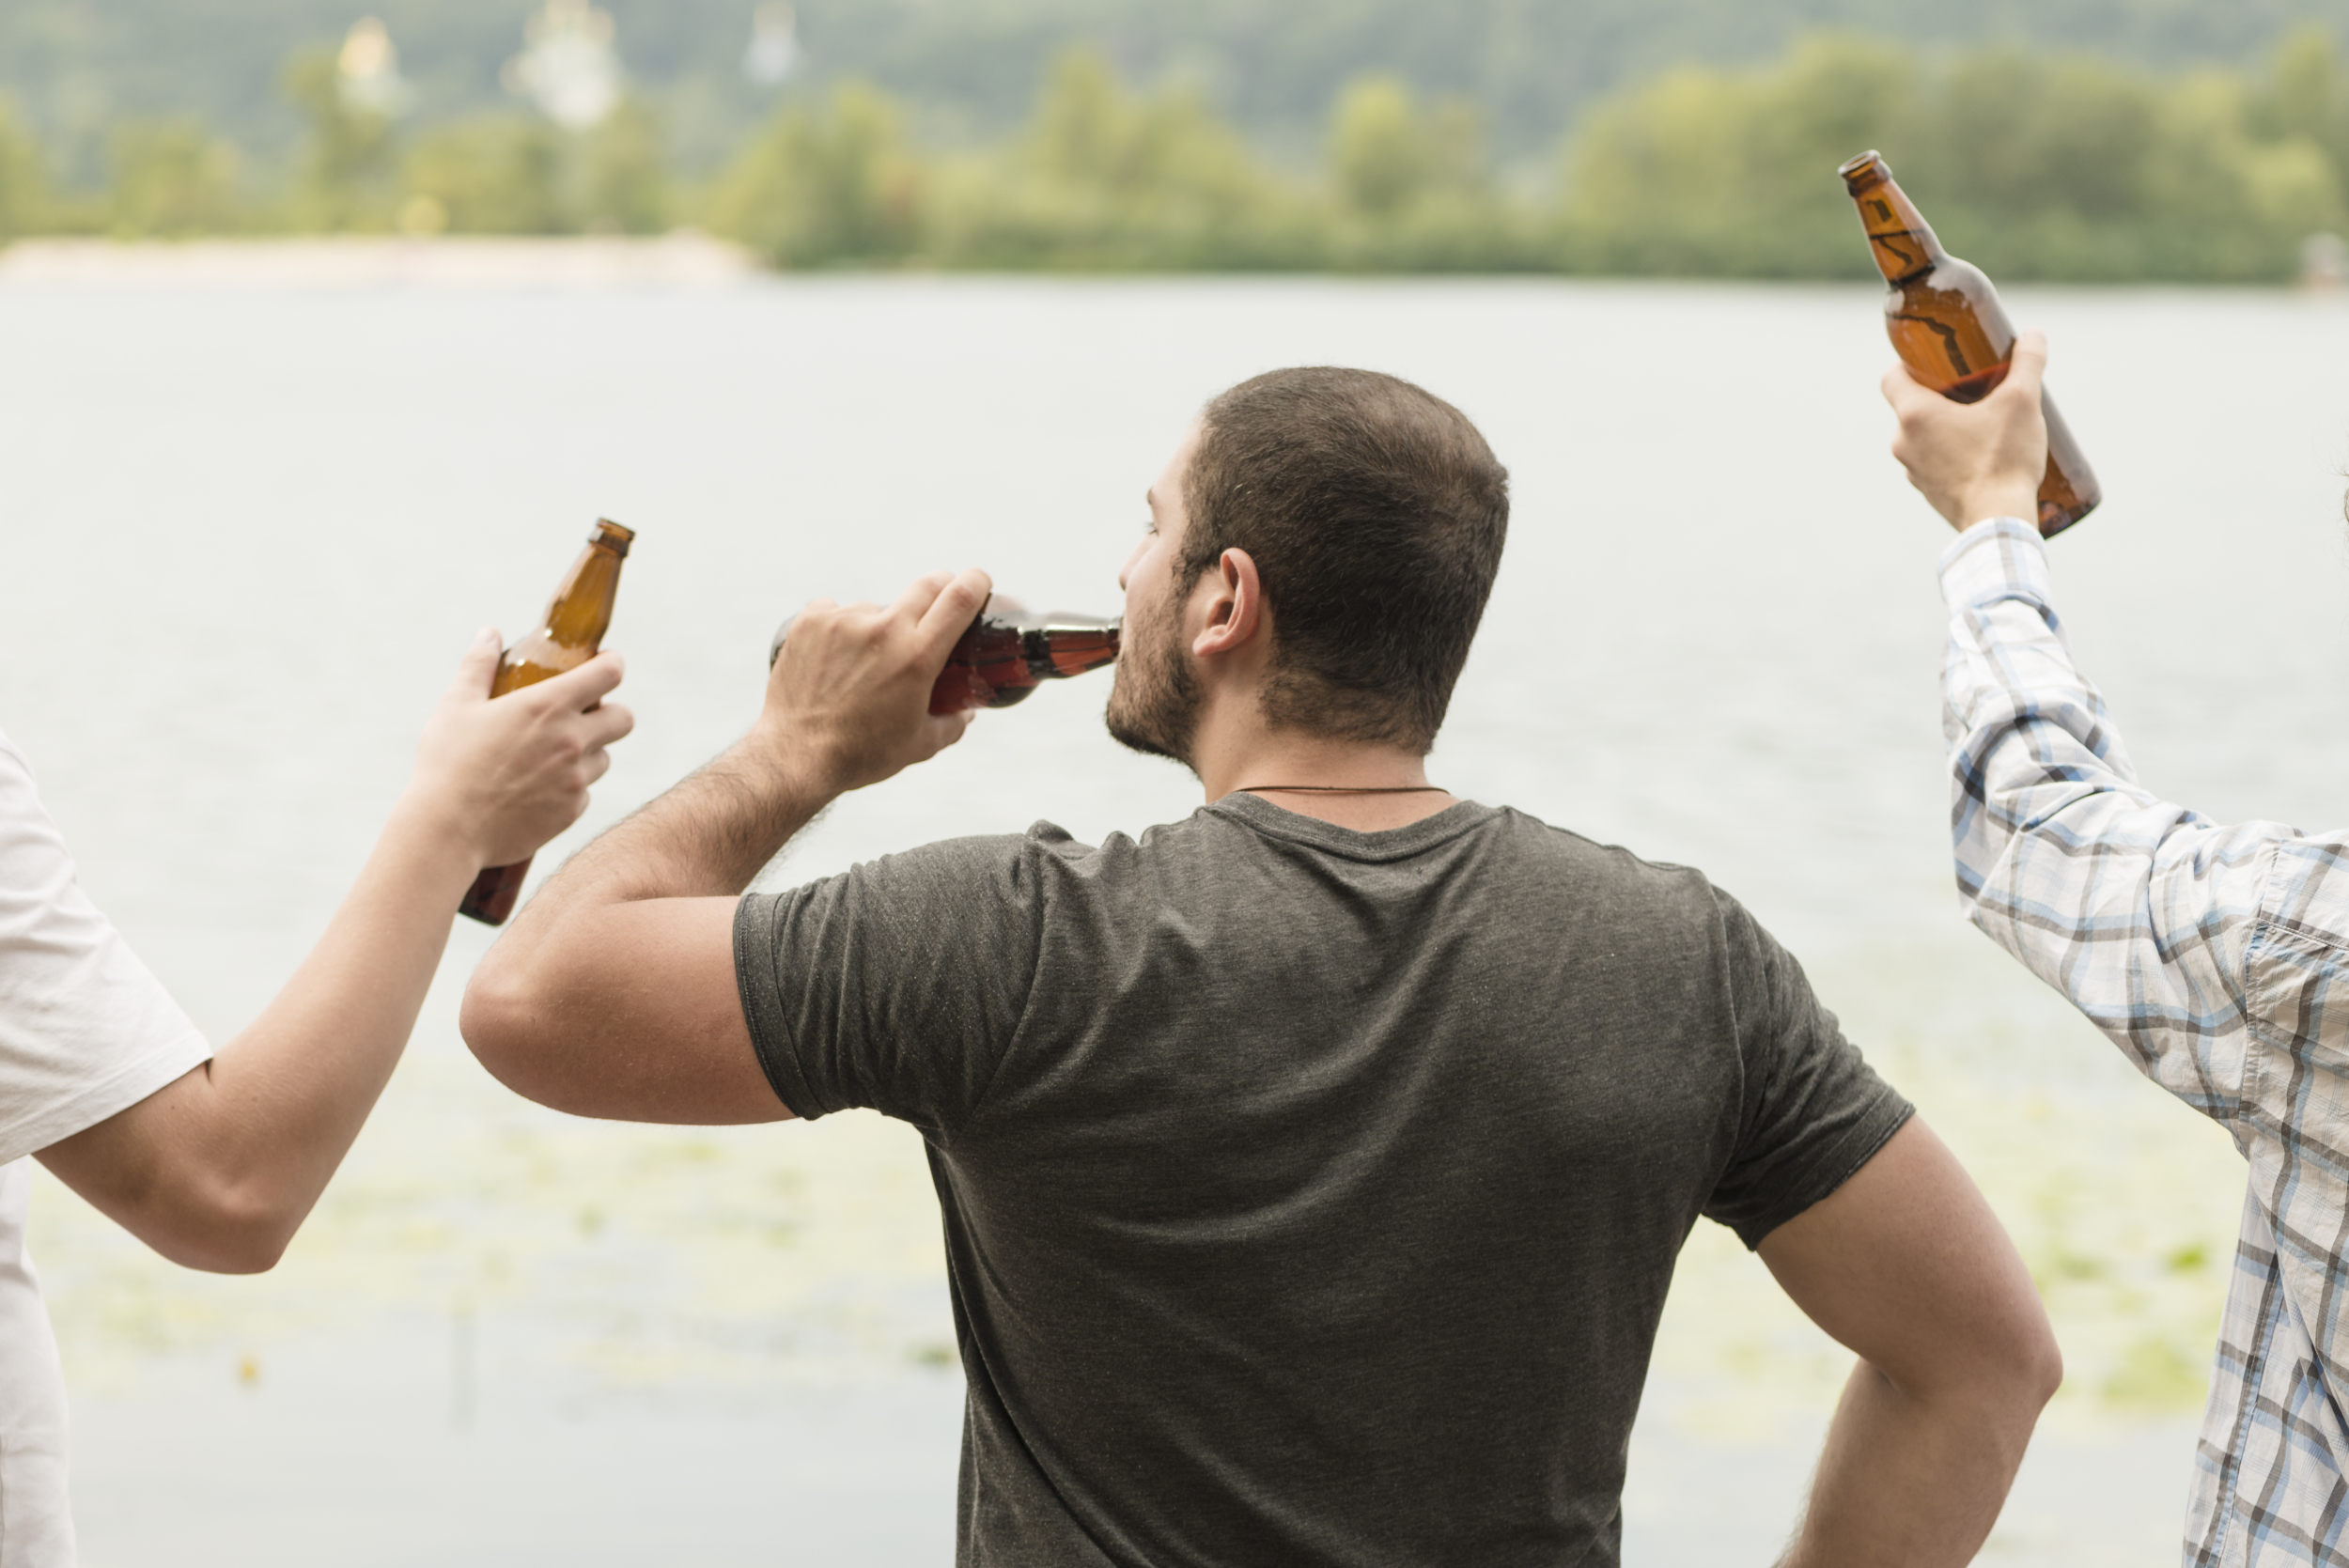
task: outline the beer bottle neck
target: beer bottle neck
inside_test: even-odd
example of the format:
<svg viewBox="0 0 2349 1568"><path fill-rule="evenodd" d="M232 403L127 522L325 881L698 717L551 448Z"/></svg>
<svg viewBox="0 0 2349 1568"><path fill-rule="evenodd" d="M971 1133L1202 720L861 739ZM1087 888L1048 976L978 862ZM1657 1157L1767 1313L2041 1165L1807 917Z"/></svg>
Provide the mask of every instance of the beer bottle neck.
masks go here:
<svg viewBox="0 0 2349 1568"><path fill-rule="evenodd" d="M1872 151L1847 163L1839 171L1857 208L1876 265L1888 284L1898 285L1927 271L1947 255L1934 232L1890 176L1880 156Z"/></svg>
<svg viewBox="0 0 2349 1568"><path fill-rule="evenodd" d="M562 582L548 609L544 632L551 642L565 648L597 648L609 629L626 545L599 537L593 539Z"/></svg>

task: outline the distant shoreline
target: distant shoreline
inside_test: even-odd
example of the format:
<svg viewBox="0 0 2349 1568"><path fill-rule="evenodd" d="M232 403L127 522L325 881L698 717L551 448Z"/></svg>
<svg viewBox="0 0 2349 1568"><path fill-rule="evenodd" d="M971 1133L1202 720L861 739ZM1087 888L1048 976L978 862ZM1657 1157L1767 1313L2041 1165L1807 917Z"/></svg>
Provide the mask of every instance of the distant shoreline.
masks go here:
<svg viewBox="0 0 2349 1568"><path fill-rule="evenodd" d="M1875 280L1505 271L1465 272L1207 269L943 268L904 263L854 267L772 268L745 246L682 227L661 236L257 236L123 241L90 237L31 237L0 245L0 294L19 288L306 289L718 289L784 277L942 277L1047 280L1431 284L1549 284L1665 288L1859 289L1875 293ZM2115 291L2296 295L2331 307L2349 303L2349 290L2328 276L2310 276L2294 283L2017 281L2016 288L2037 292Z"/></svg>
<svg viewBox="0 0 2349 1568"><path fill-rule="evenodd" d="M119 241L84 238L27 238L0 249L0 287L46 285L114 287L595 287L615 286L723 287L764 274L764 268L742 247L694 231L681 230L661 237L406 237L350 236Z"/></svg>

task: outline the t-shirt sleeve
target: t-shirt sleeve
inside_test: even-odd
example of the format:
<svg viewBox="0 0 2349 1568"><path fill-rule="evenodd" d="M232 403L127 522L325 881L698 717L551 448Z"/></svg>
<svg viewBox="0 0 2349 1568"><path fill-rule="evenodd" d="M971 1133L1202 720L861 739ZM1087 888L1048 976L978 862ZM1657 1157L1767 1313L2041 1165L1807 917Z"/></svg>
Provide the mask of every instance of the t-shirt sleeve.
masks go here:
<svg viewBox="0 0 2349 1568"><path fill-rule="evenodd" d="M209 1043L79 886L66 845L39 800L23 757L0 735L0 1166L48 1147L135 1104L210 1058Z"/></svg>
<svg viewBox="0 0 2349 1568"><path fill-rule="evenodd" d="M738 983L754 1046L775 1092L796 1115L809 1119L845 1109L866 1108L910 1122L935 1139L952 1134L981 1098L1022 1016L1038 964L1043 920L1042 844L1033 836L950 840L856 866L843 874L780 893L742 898L734 925Z"/></svg>
<svg viewBox="0 0 2349 1568"><path fill-rule="evenodd" d="M1738 1131L1733 1153L1703 1210L1708 1217L1733 1228L1749 1249L1756 1248L1771 1231L1828 1196L1869 1160L1913 1113L1913 1106L1873 1071L1812 992L1799 964L1732 898L1717 893L1725 931L1744 1079Z"/></svg>

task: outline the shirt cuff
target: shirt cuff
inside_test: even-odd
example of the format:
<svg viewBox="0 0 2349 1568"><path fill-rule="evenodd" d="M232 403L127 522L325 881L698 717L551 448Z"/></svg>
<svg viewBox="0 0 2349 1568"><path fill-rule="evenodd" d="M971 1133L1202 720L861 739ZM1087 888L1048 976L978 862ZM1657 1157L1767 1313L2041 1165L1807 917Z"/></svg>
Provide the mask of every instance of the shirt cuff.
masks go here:
<svg viewBox="0 0 2349 1568"><path fill-rule="evenodd" d="M2050 588L2044 539L2034 525L2010 517L1984 520L1967 528L1944 551L1937 567L1945 601L1952 610L2014 597L2024 597L2045 605L2049 599Z"/></svg>

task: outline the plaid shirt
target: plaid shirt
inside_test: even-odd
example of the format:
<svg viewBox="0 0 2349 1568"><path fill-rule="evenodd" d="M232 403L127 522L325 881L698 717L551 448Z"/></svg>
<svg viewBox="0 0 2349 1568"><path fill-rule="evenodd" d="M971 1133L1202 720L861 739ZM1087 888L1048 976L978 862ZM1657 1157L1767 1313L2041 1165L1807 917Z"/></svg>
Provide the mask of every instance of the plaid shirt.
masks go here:
<svg viewBox="0 0 2349 1568"><path fill-rule="evenodd" d="M2349 1429L2340 1399L2349 1391L2349 833L2310 835L2272 822L2223 828L2140 788L2099 692L2076 670L2049 597L2046 563L2036 530L2009 518L1968 528L1942 557L1941 579L1952 619L1945 681L1957 880L1972 922L2081 1009L2155 1082L2227 1126L2249 1165L2249 1179L2186 1521L2184 1560L2187 1565L2349 1564Z"/></svg>

